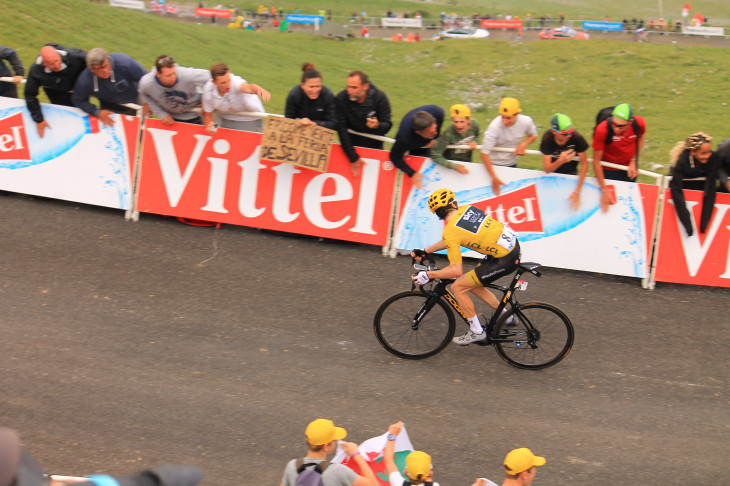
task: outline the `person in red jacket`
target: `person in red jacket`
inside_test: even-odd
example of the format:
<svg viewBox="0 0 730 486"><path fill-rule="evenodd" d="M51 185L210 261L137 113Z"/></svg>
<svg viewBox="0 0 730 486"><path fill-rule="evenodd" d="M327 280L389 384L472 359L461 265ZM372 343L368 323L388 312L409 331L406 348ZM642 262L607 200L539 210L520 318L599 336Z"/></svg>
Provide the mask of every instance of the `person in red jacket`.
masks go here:
<svg viewBox="0 0 730 486"><path fill-rule="evenodd" d="M594 172L603 192L602 203L606 208L610 199L610 193L606 190L605 179L635 182L638 175L638 168L637 157L643 146L646 129L644 118L634 114L630 105L626 103L621 103L614 108L610 117L600 122L595 128L593 142L593 162ZM627 167L625 170L605 168L601 165L601 161L609 162Z"/></svg>

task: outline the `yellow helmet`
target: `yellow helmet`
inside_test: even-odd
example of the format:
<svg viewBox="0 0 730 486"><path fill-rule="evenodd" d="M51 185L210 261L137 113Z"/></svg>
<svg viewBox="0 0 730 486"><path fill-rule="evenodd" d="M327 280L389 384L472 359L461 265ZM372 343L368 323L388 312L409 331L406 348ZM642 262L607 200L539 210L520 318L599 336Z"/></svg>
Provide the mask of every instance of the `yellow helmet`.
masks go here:
<svg viewBox="0 0 730 486"><path fill-rule="evenodd" d="M431 212L435 213L438 208L444 207L450 204L455 198L455 194L451 190L447 189L439 189L432 193L428 200L428 206Z"/></svg>

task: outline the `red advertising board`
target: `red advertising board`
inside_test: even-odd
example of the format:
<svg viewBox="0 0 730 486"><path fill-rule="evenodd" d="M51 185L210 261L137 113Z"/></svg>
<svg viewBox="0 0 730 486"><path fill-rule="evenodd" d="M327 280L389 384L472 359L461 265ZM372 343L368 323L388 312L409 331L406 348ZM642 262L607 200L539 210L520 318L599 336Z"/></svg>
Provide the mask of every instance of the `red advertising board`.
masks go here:
<svg viewBox="0 0 730 486"><path fill-rule="evenodd" d="M202 126L180 123L167 127L157 120L148 120L143 136L141 168L137 207L139 211L240 225L385 246L388 236L396 173L388 159L388 152L357 148L366 163L357 179L351 175L349 161L339 145L333 145L327 173L322 173L285 163L276 163L260 160L259 153L262 134L220 129L214 134L208 134Z"/></svg>
<svg viewBox="0 0 730 486"><path fill-rule="evenodd" d="M523 31L523 25L521 20L499 20L485 19L480 22L483 29L517 29L520 36L522 35Z"/></svg>
<svg viewBox="0 0 730 486"><path fill-rule="evenodd" d="M231 18L232 14L231 10L224 9L204 8L199 7L195 9L195 15L205 17Z"/></svg>
<svg viewBox="0 0 730 486"><path fill-rule="evenodd" d="M688 237L683 227L677 218L670 192L668 189L666 193L660 235L658 242L655 280L659 281L723 287L730 287L730 194L721 193L717 195L713 215L705 234L699 233L698 229L702 204L702 192L685 190L685 196L694 228L693 236Z"/></svg>

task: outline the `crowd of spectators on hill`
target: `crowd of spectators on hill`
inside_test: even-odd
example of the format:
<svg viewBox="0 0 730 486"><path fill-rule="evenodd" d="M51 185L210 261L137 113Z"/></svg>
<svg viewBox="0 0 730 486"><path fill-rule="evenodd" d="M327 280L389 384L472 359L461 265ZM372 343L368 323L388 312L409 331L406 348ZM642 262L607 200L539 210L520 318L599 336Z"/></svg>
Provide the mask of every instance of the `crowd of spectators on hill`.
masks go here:
<svg viewBox="0 0 730 486"><path fill-rule="evenodd" d="M203 124L211 134L218 127L263 133L264 103L271 98L270 91L233 74L223 62L214 63L209 70L179 66L170 54L159 55L150 72L128 55L95 48L87 52L50 43L43 46L29 72L25 90L26 103L40 138L51 127L45 119L38 97L41 86L54 104L77 107L108 125L115 123L112 114L136 114L139 103L145 116L155 116L168 126L180 122ZM406 154L432 157L435 162L466 175L473 151L479 149L481 159L489 174L493 192L498 195L503 184L493 166L516 167L519 158L538 137L536 125L530 116L523 114L519 100L506 96L500 102L497 116L488 124L479 145L479 124L472 116L470 107L460 103L454 104L449 111L452 124L444 127L445 111L439 106L427 105L412 109L401 120L390 153L392 163L411 178L417 188L422 187L422 176L407 164ZM386 93L372 83L367 74L359 70L351 71L346 78L346 87L337 94L323 84L323 75L310 63L304 63L300 82L287 95L284 116L298 120L302 127L313 125L337 131L355 177L359 174L363 161L356 147L383 149L383 138L392 128L390 104ZM593 170L602 192L601 206L605 212L613 200L607 180L636 181L647 127L645 120L625 102L599 111L593 133ZM567 113L550 114L550 128L543 134L540 144L545 172L580 175L575 190L569 197L573 209L579 209L581 191L587 172L587 140L576 129ZM714 153L706 136L701 156L688 141L689 156L673 157L679 161L673 172L675 195L681 181L691 177L706 177L707 183L700 188L706 192L707 211L711 211L715 191L729 190L730 157L723 151ZM13 48L0 46L0 74L11 75L6 82L0 82L0 92L14 98L25 70ZM679 205L678 209L687 233L691 235L688 217ZM706 231L709 212L704 214L700 232ZM602 161L618 165L604 167Z"/></svg>

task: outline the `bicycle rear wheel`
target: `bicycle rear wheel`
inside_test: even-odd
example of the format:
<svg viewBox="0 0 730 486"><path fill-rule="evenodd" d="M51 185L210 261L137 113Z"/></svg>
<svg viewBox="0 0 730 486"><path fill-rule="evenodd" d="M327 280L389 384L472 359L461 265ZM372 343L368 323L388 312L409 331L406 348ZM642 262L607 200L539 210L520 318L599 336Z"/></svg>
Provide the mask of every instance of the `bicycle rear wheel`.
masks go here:
<svg viewBox="0 0 730 486"><path fill-rule="evenodd" d="M495 349L500 356L511 365L524 369L541 369L554 365L565 357L571 349L574 341L574 331L571 321L563 311L552 305L544 303L528 303L512 309L503 315L496 325L493 335ZM514 320L509 324L510 316L514 316Z"/></svg>
<svg viewBox="0 0 730 486"><path fill-rule="evenodd" d="M449 307L440 299L425 314L421 315L426 308L429 297L421 293L404 292L395 295L386 300L377 311L374 320L374 332L381 345L389 352L399 357L407 359L422 359L435 355L444 349L451 341L455 332L455 323L454 316Z"/></svg>

